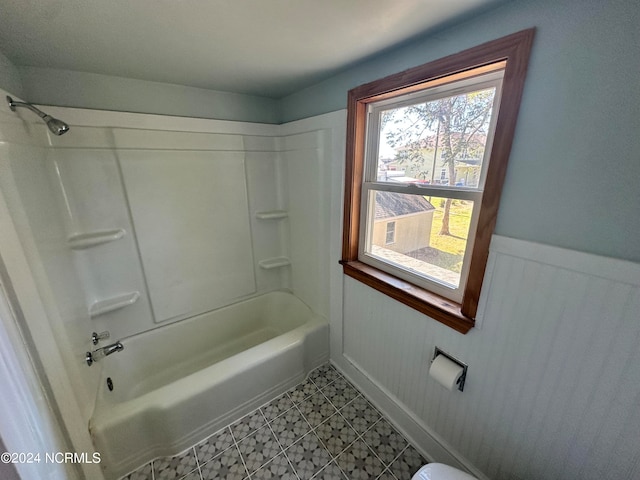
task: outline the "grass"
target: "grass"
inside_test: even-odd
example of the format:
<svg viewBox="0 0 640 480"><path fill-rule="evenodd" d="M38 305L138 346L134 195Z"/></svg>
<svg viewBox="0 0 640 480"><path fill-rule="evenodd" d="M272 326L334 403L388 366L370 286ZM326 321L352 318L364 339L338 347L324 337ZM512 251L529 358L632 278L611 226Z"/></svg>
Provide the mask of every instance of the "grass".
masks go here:
<svg viewBox="0 0 640 480"><path fill-rule="evenodd" d="M444 235L439 235L444 211L444 199L432 197L432 203L436 209L434 213L430 241L430 246L438 250L455 255L463 255L465 249L471 215L472 203L459 200L453 200L450 211L449 222L449 229L452 236Z"/></svg>
<svg viewBox="0 0 640 480"><path fill-rule="evenodd" d="M468 233L473 203L460 200L453 200L450 210L449 223L449 230L452 235L439 235L442 223L445 199L433 197L429 200L435 208L430 239L430 246L408 254L408 255L457 273L461 271Z"/></svg>

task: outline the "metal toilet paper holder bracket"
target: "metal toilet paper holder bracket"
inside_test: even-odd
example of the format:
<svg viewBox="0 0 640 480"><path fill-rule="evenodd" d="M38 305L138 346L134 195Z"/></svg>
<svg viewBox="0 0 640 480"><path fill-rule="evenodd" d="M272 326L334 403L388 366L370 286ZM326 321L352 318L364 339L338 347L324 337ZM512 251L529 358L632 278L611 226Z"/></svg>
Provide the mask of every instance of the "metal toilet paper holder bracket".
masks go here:
<svg viewBox="0 0 640 480"><path fill-rule="evenodd" d="M450 354L442 350L436 346L434 352L433 358L432 359L432 363L436 358L437 356L442 355L458 365L463 368L463 372L457 382L459 391L463 391L467 372L468 365Z"/></svg>

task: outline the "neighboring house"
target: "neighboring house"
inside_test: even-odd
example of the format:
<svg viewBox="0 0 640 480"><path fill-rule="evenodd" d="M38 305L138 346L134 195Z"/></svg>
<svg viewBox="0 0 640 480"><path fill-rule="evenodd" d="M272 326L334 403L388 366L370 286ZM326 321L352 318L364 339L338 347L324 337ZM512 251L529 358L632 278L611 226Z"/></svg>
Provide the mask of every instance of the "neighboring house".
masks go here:
<svg viewBox="0 0 640 480"><path fill-rule="evenodd" d="M478 187L479 179L481 168L481 159L467 158L455 161L455 184L461 186ZM442 163L439 158L436 166L433 184L440 184L449 185L449 165Z"/></svg>
<svg viewBox="0 0 640 480"><path fill-rule="evenodd" d="M372 244L384 248L405 254L412 251L429 246L434 206L422 196L401 194L379 191L376 194L376 207L374 220Z"/></svg>
<svg viewBox="0 0 640 480"><path fill-rule="evenodd" d="M449 166L442 158L443 148L436 149L435 134L397 149L398 153L404 151L411 151L418 152L422 162L416 160L406 163L399 162L395 159L385 158L380 159L380 169L386 172L378 172L378 180L386 181L380 176L388 176L390 181L394 181L391 172L402 169L404 175L412 175L427 183L449 185ZM478 147L486 143L486 135L478 132L468 142L471 149L468 154L474 156L469 156L455 160L455 185L474 187L478 186L483 153L483 149L478 152ZM456 134L452 134L453 138L456 139Z"/></svg>

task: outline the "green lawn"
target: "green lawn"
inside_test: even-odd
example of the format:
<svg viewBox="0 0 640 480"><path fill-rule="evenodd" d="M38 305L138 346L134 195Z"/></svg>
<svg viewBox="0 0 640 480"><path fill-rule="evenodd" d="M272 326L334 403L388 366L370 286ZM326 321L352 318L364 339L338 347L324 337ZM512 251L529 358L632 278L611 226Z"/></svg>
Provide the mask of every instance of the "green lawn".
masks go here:
<svg viewBox="0 0 640 480"><path fill-rule="evenodd" d="M439 235L442 222L444 207L444 199L432 197L431 202L436 209L434 213L430 241L430 246L433 250L431 255L430 262L441 267L457 272L460 272L467 239L472 209L472 203L459 200L453 200L450 211L449 229L452 236L443 235Z"/></svg>

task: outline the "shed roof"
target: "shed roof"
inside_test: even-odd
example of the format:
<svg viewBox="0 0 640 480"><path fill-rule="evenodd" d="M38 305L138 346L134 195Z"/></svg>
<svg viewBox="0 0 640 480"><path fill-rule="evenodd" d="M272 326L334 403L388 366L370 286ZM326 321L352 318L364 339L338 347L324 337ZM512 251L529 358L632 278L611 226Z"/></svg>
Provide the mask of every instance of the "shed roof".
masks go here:
<svg viewBox="0 0 640 480"><path fill-rule="evenodd" d="M382 219L425 212L435 210L434 206L422 196L382 191L376 191L375 219Z"/></svg>

